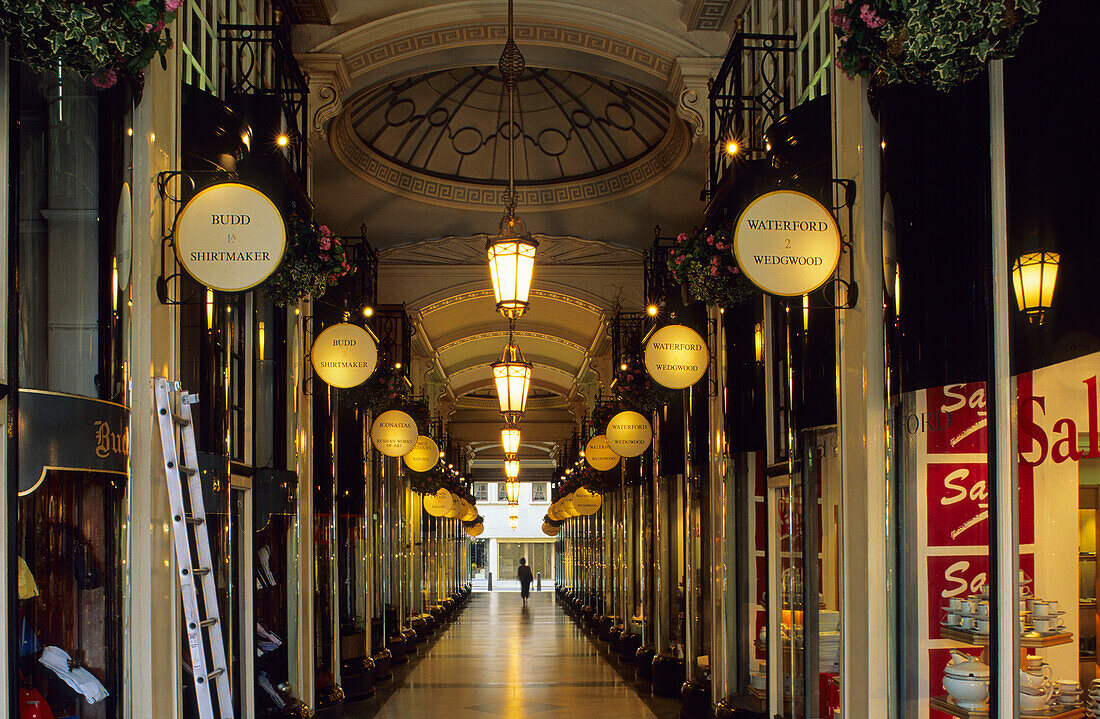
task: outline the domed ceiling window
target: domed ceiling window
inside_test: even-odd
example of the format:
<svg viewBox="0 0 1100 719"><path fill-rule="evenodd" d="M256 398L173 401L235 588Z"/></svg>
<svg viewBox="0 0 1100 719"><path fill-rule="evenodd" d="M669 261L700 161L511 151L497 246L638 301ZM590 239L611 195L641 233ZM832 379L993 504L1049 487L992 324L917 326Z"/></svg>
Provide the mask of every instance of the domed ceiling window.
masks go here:
<svg viewBox="0 0 1100 719"><path fill-rule="evenodd" d="M495 210L503 204L503 190L507 183L509 126L506 89L497 67L470 67L427 73L364 91L349 101L331 136L334 151L348 167L361 176L400 194L464 207L481 206ZM669 102L656 94L616 81L576 72L528 67L517 87L516 179L523 208L600 201L647 186L675 169L689 148L691 138Z"/></svg>

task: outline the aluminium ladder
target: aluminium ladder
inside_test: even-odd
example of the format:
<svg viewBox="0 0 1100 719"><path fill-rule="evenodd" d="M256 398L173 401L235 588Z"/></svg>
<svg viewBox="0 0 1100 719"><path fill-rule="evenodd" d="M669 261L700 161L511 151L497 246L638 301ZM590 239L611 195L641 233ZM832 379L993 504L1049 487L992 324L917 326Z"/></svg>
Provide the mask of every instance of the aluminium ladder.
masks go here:
<svg viewBox="0 0 1100 719"><path fill-rule="evenodd" d="M164 465L172 517L173 536L199 716L203 719L215 719L210 683L215 683L219 719L233 719L234 714L214 578L211 552L205 514L191 406L199 401L197 395L180 391L179 383L171 383L163 376L154 379L154 391L164 458ZM177 425L180 429L182 464L177 451L175 432ZM172 392L180 392L177 412L172 399ZM201 603L196 581L196 577L201 584ZM193 562L192 549L196 554L197 564Z"/></svg>

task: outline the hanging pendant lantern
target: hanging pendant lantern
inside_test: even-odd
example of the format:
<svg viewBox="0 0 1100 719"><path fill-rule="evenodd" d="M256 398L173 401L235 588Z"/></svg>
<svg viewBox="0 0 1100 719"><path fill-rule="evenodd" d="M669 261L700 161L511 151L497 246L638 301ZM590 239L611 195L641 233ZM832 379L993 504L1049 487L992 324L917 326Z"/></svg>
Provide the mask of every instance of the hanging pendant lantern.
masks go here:
<svg viewBox="0 0 1100 719"><path fill-rule="evenodd" d="M513 459L518 452L520 444L521 433L519 428L511 425L507 425L501 429L501 443L506 459Z"/></svg>
<svg viewBox="0 0 1100 719"><path fill-rule="evenodd" d="M515 140L518 128L515 118L515 96L518 82L525 69L525 60L515 41L512 2L508 2L508 37L498 65L508 96L508 184L504 194L505 211L496 236L488 241L486 247L497 310L512 321L526 312L533 273L535 254L539 244L527 232L522 220L515 214L520 195L515 186Z"/></svg>
<svg viewBox="0 0 1100 719"><path fill-rule="evenodd" d="M510 528L512 531L516 530L518 525L518 515L514 513L509 516Z"/></svg>
<svg viewBox="0 0 1100 719"><path fill-rule="evenodd" d="M1046 310L1050 309L1056 282L1060 257L1059 253L1041 251L1021 255L1013 264L1012 277L1016 298L1019 310L1028 316L1029 322L1038 325L1042 323Z"/></svg>
<svg viewBox="0 0 1100 719"><path fill-rule="evenodd" d="M497 236L487 242L486 248L497 311L510 319L518 318L526 312L533 273L535 256L538 244L534 238L527 234L521 219L516 216L512 207L502 218Z"/></svg>
<svg viewBox="0 0 1100 719"><path fill-rule="evenodd" d="M506 482L506 492L509 506L517 506L519 501L520 487L519 482L513 479Z"/></svg>
<svg viewBox="0 0 1100 719"><path fill-rule="evenodd" d="M512 459L506 461L504 466L505 470L505 474L509 481L515 481L518 477L520 469L520 464L519 460Z"/></svg>
<svg viewBox="0 0 1100 719"><path fill-rule="evenodd" d="M504 347L500 360L491 365L500 407L500 411L508 422L513 423L523 416L530 384L533 365L526 361L519 346L511 341Z"/></svg>

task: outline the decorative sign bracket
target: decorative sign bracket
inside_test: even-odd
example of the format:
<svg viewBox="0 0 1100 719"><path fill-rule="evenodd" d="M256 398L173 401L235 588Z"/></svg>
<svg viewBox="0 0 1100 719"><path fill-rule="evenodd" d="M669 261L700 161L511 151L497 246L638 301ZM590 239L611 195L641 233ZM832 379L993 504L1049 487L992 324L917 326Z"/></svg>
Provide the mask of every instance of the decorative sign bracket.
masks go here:
<svg viewBox="0 0 1100 719"><path fill-rule="evenodd" d="M847 256L848 264L847 280L842 277L839 264L834 276L821 290L826 303L822 308L838 310L846 310L854 308L858 299L858 285L854 279L854 244L852 239L854 230L853 210L856 194L856 181L849 179L833 178L831 185L840 186L842 193L840 204L835 204L830 208L835 218L842 209L846 211L847 219L847 231L841 233L841 257Z"/></svg>
<svg viewBox="0 0 1100 719"><path fill-rule="evenodd" d="M158 193L163 203L174 202L176 208L170 223L166 223L165 212L161 212L161 270L156 282L157 297L162 304L171 305L198 304L203 300L190 297L181 300L172 298L169 287L172 280L178 280L182 275L178 271L167 275L166 260L166 248L171 247L175 250L174 229L176 225L176 220L184 205L183 198L171 192L170 183L177 178L188 183L192 192L198 189L196 178L200 178L208 184L215 182L236 181L236 174L221 170L199 171L187 171L175 170L158 172L156 180Z"/></svg>

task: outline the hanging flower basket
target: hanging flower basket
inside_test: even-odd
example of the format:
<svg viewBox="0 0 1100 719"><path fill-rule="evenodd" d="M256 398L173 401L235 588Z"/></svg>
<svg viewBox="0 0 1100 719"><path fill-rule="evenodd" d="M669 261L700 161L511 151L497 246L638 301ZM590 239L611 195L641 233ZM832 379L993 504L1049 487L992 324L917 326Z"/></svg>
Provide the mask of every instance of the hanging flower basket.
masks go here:
<svg viewBox="0 0 1100 719"><path fill-rule="evenodd" d="M426 472L409 472L409 485L411 490L422 495L429 495L434 494L447 485L446 481L448 474L444 466L438 464Z"/></svg>
<svg viewBox="0 0 1100 719"><path fill-rule="evenodd" d="M689 236L684 232L677 236L675 246L670 249L666 262L672 283L684 286L692 299L726 308L734 306L758 295L758 291L740 270L725 231L703 229Z"/></svg>
<svg viewBox="0 0 1100 719"><path fill-rule="evenodd" d="M344 244L326 225L316 226L292 214L288 225L287 245L282 261L276 271L265 281L263 288L265 295L279 305L285 306L294 305L308 298L316 299L322 296L328 287L335 285L339 279L356 270L348 263Z"/></svg>
<svg viewBox="0 0 1100 719"><path fill-rule="evenodd" d="M874 77L888 84L901 83L930 86L945 92L976 77L990 60L1009 58L1014 54L1024 29L1036 21L1039 11L1039 0L841 0L832 11L831 18L839 37L835 64L850 77Z"/></svg>
<svg viewBox="0 0 1100 719"><path fill-rule="evenodd" d="M137 79L155 55L160 55L162 67L166 67L165 52L173 46L169 27L184 0L0 0L0 34L8 39L13 57L36 71L54 70L59 66L73 71L101 88L109 88L125 77Z"/></svg>

